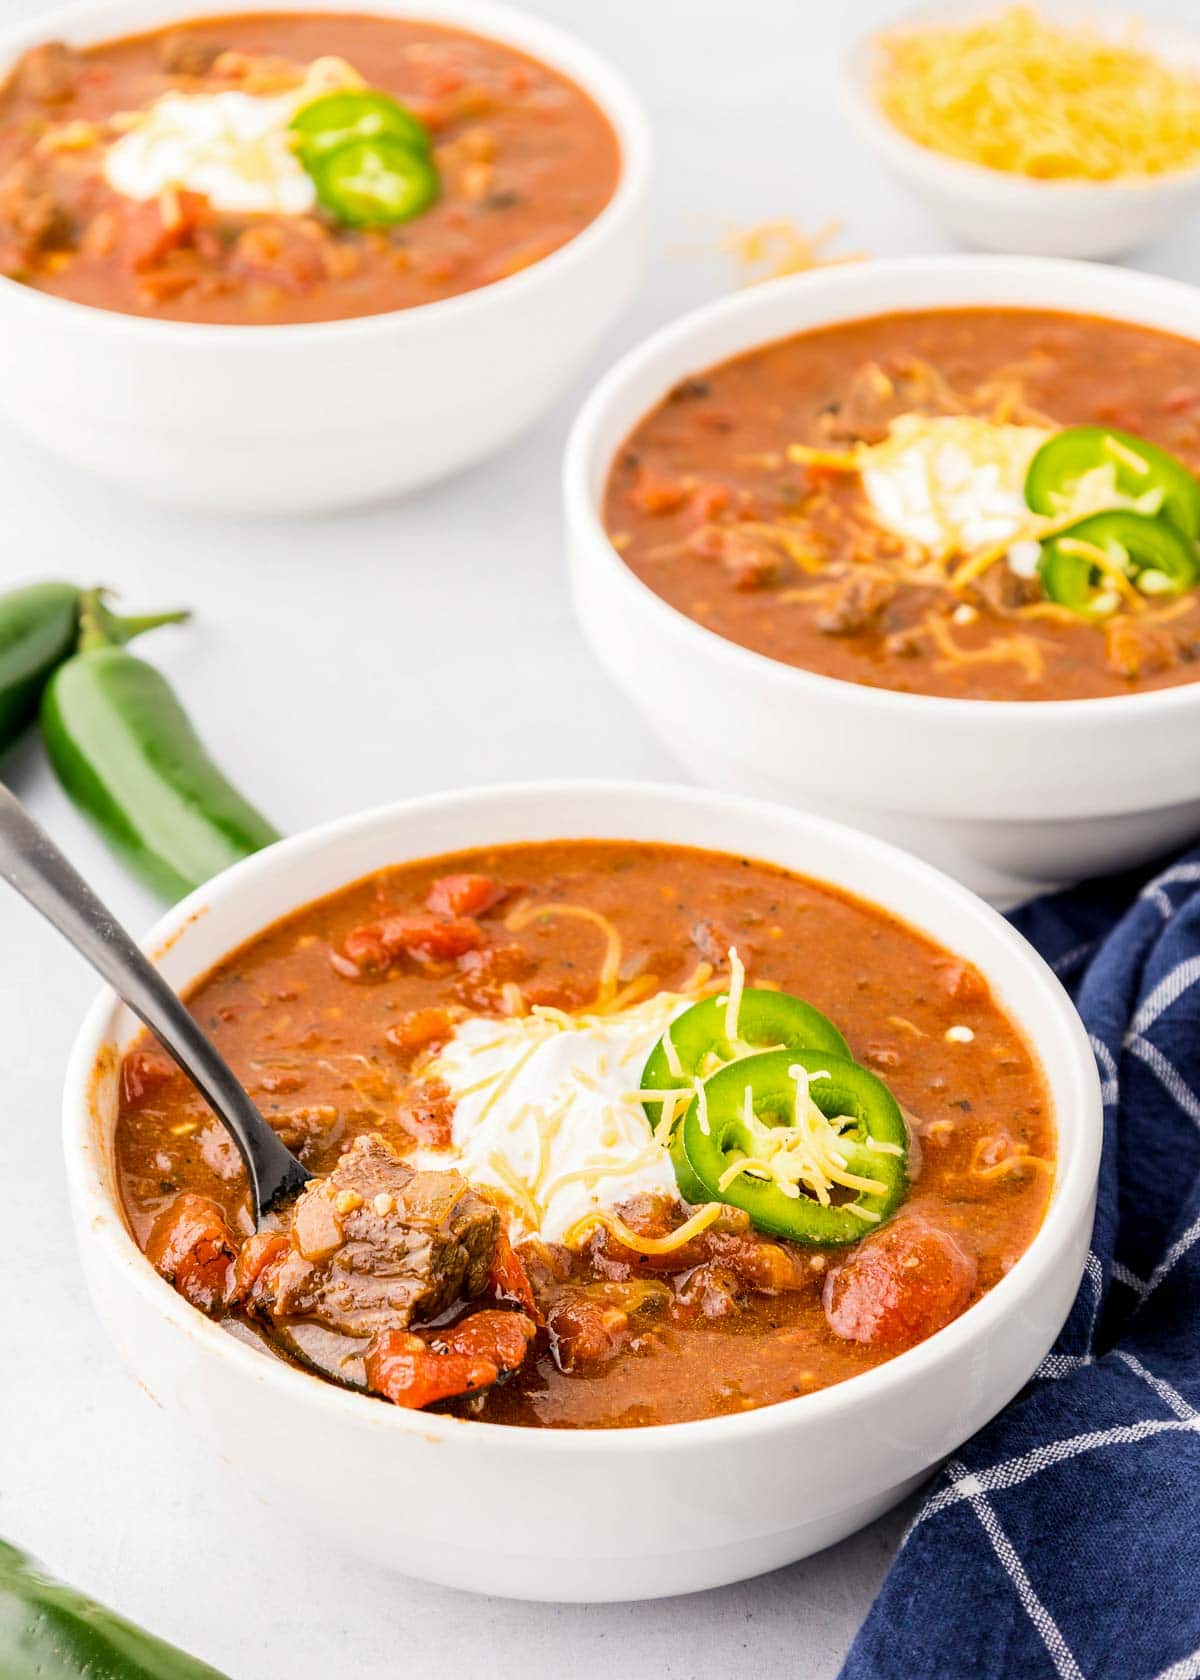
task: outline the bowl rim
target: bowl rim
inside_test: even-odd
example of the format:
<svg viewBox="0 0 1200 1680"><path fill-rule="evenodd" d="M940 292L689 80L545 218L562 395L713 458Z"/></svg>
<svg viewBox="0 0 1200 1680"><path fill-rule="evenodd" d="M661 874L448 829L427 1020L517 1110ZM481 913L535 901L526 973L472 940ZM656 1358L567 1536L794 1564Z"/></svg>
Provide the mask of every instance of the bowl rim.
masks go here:
<svg viewBox="0 0 1200 1680"><path fill-rule="evenodd" d="M881 107L872 87L873 61L880 44L888 35L900 35L923 24L948 24L997 14L1004 9L999 0L927 0L860 34L842 54L837 75L837 92L844 111L866 139L902 158L906 167L923 173L931 183L940 174L943 188L953 182L964 188L974 187L995 203L1002 197L1031 208L1039 197L1045 210L1055 213L1067 196L1119 202L1156 196L1169 197L1200 184L1200 159L1186 167L1154 174L1135 174L1099 180L1085 177L1037 178L955 157L919 143L892 122ZM1165 59L1168 51L1181 49L1200 67L1200 33L1148 17L1140 19L1143 44L1151 55ZM1064 0L1041 0L1038 10L1064 22L1120 23L1128 13Z"/></svg>
<svg viewBox="0 0 1200 1680"><path fill-rule="evenodd" d="M562 461L562 488L568 531L586 546L588 564L606 573L606 580L623 593L630 615L649 615L697 659L724 665L723 681L780 684L798 704L820 698L875 714L903 712L919 719L966 722L973 729L1007 730L1019 721L1097 725L1114 714L1131 723L1137 712L1145 720L1200 708L1200 682L1180 683L1138 693L1055 700L1004 700L941 696L872 686L785 663L735 642L695 620L655 593L625 562L604 529L599 504L614 459L630 433L667 394L676 377L663 383L657 398L624 428L621 442L602 452L599 439L608 427L610 410L623 408L628 385L636 384L648 366L730 322L771 312L776 299L791 292L799 301L826 292L834 301L858 280L879 279L881 290L890 279L963 275L1030 276L1030 298L1020 303L1006 301L995 308L1093 314L1119 323L1123 318L1110 312L1069 310L1060 303L1037 302L1038 279L1050 287L1054 276L1066 282L1103 275L1106 284L1127 285L1131 294L1188 299L1197 310L1200 341L1200 294L1189 283L1103 263L1046 257L957 253L867 259L848 268L838 265L776 279L712 300L678 317L641 340L614 363L589 392L570 430ZM908 302L899 309L872 308L856 314L836 314L791 333L771 330L713 358L698 354L694 368L698 374L759 349L842 322L872 319L921 307ZM931 306L938 312L986 305L941 303ZM601 483L600 497L591 491L595 479Z"/></svg>
<svg viewBox="0 0 1200 1680"><path fill-rule="evenodd" d="M1099 1172L1103 1117L1099 1072L1084 1026L1057 977L1036 951L997 911L939 870L881 840L818 816L740 796L673 784L579 779L485 785L393 802L319 824L239 862L171 908L139 942L153 961L161 957L200 916L229 894L377 826L393 827L419 815L461 812L476 816L485 832L488 814L505 803L578 798L610 801L621 811L640 800L710 812L715 806L753 826L755 818L786 821L801 833L819 836L950 902L966 924L982 925L1010 949L1046 1005L1044 1035L1026 1034L1039 1062L1042 1043L1059 1040L1065 1056L1062 1086L1078 1133L1067 1162L1060 1159L1051 1201L1033 1239L1006 1275L956 1320L912 1348L835 1386L738 1414L655 1425L589 1429L518 1427L393 1407L334 1384L245 1344L192 1307L155 1273L132 1238L115 1198L109 1196L94 1146L93 1079L122 1006L107 987L91 1004L74 1042L65 1074L62 1116L67 1175L85 1272L88 1243L101 1245L146 1306L192 1342L197 1354L229 1362L248 1378L277 1388L281 1402L309 1400L335 1421L433 1440L543 1454L688 1451L709 1442L770 1437L838 1411L854 1412L901 1386L930 1379L987 1334L1032 1287L1032 1273L1053 1271L1085 1217L1088 1221ZM878 907L905 919L889 902Z"/></svg>
<svg viewBox="0 0 1200 1680"><path fill-rule="evenodd" d="M109 309L47 293L0 275L0 303L33 310L40 327L93 325L95 330L123 339L196 344L202 348L234 343L290 349L303 342L404 331L419 332L430 322L453 324L500 301L519 297L588 261L594 250L636 217L648 193L654 157L653 131L644 108L627 77L581 37L547 19L500 0L264 0L253 0L253 12L348 14L421 21L466 32L527 53L578 86L594 102L615 133L619 150L619 168L612 196L594 217L565 243L519 272L442 299L370 314L299 323L221 323L166 320ZM157 0L158 21L105 33L102 20L114 10L113 0L70 0L65 4L0 29L0 89L18 54L39 42L80 30L97 47L130 33L153 33L175 22L244 16L248 8L234 1Z"/></svg>

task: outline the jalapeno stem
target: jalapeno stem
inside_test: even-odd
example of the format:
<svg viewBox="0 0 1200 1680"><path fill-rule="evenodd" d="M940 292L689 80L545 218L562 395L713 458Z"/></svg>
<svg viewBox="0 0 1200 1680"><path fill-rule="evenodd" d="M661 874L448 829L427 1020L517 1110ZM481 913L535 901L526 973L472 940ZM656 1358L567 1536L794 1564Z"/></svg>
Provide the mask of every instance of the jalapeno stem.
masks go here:
<svg viewBox="0 0 1200 1680"><path fill-rule="evenodd" d="M84 592L81 598L78 652L106 646L123 646L135 637L157 627L185 622L191 616L187 609L147 615L118 615L104 605L104 589L96 588Z"/></svg>

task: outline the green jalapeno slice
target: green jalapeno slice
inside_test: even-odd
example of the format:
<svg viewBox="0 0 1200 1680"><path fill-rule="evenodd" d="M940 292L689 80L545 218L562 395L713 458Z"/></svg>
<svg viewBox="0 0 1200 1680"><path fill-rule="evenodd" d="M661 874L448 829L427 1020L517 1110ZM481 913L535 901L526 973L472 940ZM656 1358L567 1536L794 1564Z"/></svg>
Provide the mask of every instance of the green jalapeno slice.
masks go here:
<svg viewBox="0 0 1200 1680"><path fill-rule="evenodd" d="M1111 486L1111 499L1128 505L1129 510L1159 516L1186 536L1200 539L1200 483L1182 462L1163 449L1133 434L1097 426L1069 427L1055 434L1035 453L1026 475L1025 496L1031 510L1048 517L1068 516L1082 499L1081 513L1104 503L1106 480ZM1096 476L1091 487L1085 482L1091 474Z"/></svg>
<svg viewBox="0 0 1200 1680"><path fill-rule="evenodd" d="M351 143L386 138L402 143L420 155L430 156L431 138L428 130L412 112L385 93L375 90L363 89L329 93L303 106L292 119L291 130L298 135L297 150L306 165Z"/></svg>
<svg viewBox="0 0 1200 1680"><path fill-rule="evenodd" d="M705 999L679 1015L651 1052L641 1077L642 1091L679 1091L753 1051L812 1048L851 1061L849 1046L835 1025L814 1006L790 994L765 988L745 988L737 1005L736 1039L729 1038L728 1002L719 996ZM670 1152L681 1197L693 1205L710 1199L690 1169L677 1125L671 1139ZM652 1099L642 1104L653 1127L662 1120L665 1104Z"/></svg>
<svg viewBox="0 0 1200 1680"><path fill-rule="evenodd" d="M1200 575L1200 559L1195 542L1165 521L1120 509L1088 516L1044 542L1038 571L1047 598L1084 618L1101 619L1112 615L1121 605L1121 590L1112 580L1113 573L1126 577L1140 593L1150 597L1175 595L1195 586Z"/></svg>
<svg viewBox="0 0 1200 1680"><path fill-rule="evenodd" d="M893 1213L906 1192L908 1133L900 1108L884 1083L858 1064L814 1050L790 1050L747 1057L728 1065L708 1079L689 1106L679 1130L688 1164L708 1199L742 1208L761 1231L799 1243L830 1245L856 1241Z"/></svg>
<svg viewBox="0 0 1200 1680"><path fill-rule="evenodd" d="M439 194L439 177L432 161L398 140L383 137L371 140L354 141L311 161L308 165L321 205L345 225L358 227L391 225L409 220L429 207Z"/></svg>

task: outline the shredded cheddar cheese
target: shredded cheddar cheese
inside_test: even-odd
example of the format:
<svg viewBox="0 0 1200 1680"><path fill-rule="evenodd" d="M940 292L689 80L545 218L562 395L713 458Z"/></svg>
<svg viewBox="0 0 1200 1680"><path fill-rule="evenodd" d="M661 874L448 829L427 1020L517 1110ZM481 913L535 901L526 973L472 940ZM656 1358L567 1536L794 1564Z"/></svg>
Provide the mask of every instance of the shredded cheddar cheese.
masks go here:
<svg viewBox="0 0 1200 1680"><path fill-rule="evenodd" d="M728 235L724 242L725 249L732 255L740 273L741 284L746 286L815 269L865 260L867 252L834 253L827 249L840 235L842 225L836 219L827 222L810 235L789 218L777 218L763 221Z"/></svg>
<svg viewBox="0 0 1200 1680"><path fill-rule="evenodd" d="M622 949L620 935L610 919L591 908L566 902L541 903L532 902L519 905L506 919L505 926L511 931L520 931L535 921L560 917L570 917L591 922L605 937L605 951L594 1008L598 1009L611 1008L617 996Z"/></svg>
<svg viewBox="0 0 1200 1680"><path fill-rule="evenodd" d="M963 23L935 24L880 36L875 93L882 113L908 138L935 152L999 171L1040 179L1104 181L1184 170L1200 164L1200 78L1139 45L1129 25L1118 35L1081 23L1052 23L1031 7L1020 5Z"/></svg>
<svg viewBox="0 0 1200 1680"><path fill-rule="evenodd" d="M597 1209L587 1214L565 1233L564 1240L568 1247L580 1247L594 1228L604 1227L618 1242L636 1252L648 1255L668 1254L680 1248L707 1229L719 1218L729 1213L727 1207L721 1201L702 1205L683 1224L661 1237L646 1237L635 1231L616 1214L609 1210Z"/></svg>
<svg viewBox="0 0 1200 1680"><path fill-rule="evenodd" d="M753 1154L734 1154L716 1186L723 1193L741 1174L770 1181L786 1197L797 1199L806 1193L823 1206L831 1206L832 1190L841 1187L861 1194L883 1193L887 1187L882 1181L849 1171L843 1123L824 1114L811 1097L811 1083L830 1076L820 1071L810 1073L797 1064L787 1070L796 1090L790 1126L765 1125L754 1113L752 1088L746 1087L742 1120L745 1132L753 1141ZM877 1222L879 1215L855 1202L842 1205L866 1222ZM865 1146L879 1153L902 1153L896 1146L871 1139Z"/></svg>

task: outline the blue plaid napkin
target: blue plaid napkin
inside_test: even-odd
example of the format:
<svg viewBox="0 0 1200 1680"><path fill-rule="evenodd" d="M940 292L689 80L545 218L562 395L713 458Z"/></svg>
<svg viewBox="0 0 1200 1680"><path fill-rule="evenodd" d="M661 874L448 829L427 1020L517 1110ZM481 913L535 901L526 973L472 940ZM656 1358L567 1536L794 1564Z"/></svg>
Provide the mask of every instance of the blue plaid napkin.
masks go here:
<svg viewBox="0 0 1200 1680"><path fill-rule="evenodd" d="M1192 1680L1200 1675L1200 852L1198 847L1153 877L1125 875L1038 900L1011 917L1069 987L1089 1032L1104 1083L1105 1131L1096 1224L1084 1282L1062 1335L1022 1395L947 1463L919 1510L842 1671L842 1680L1010 1680Z"/></svg>

